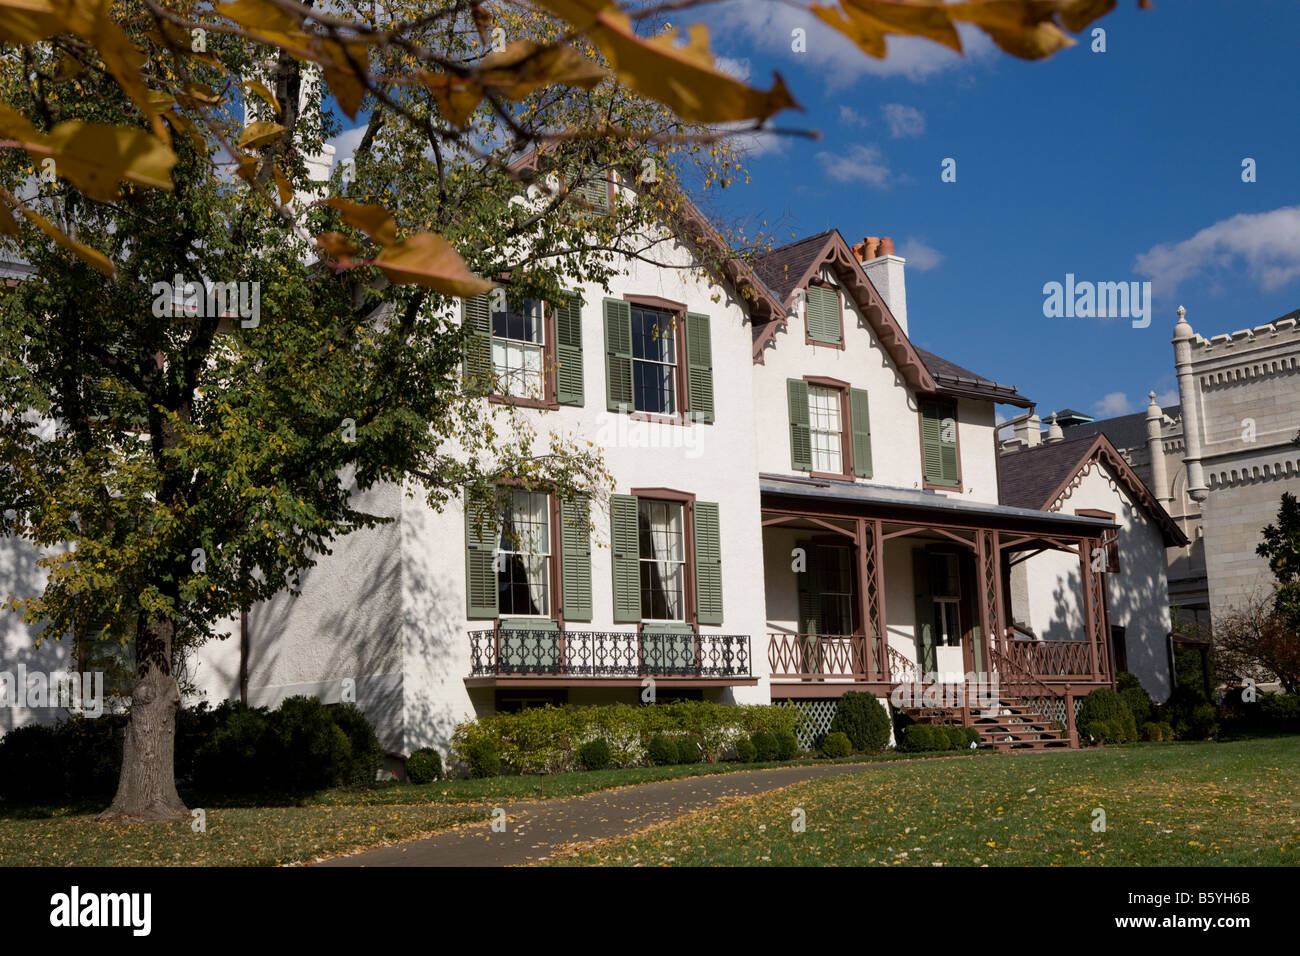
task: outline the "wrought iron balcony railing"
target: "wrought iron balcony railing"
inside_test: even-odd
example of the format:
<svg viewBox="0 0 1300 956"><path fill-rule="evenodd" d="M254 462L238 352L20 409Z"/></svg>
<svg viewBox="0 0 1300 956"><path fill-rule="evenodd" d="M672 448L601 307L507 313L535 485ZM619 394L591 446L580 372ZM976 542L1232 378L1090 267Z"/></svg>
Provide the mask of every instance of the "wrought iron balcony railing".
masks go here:
<svg viewBox="0 0 1300 956"><path fill-rule="evenodd" d="M533 630L499 628L469 632L471 651L471 676L544 676L586 678L691 677L704 678L751 678L751 651L749 635L690 634Z"/></svg>

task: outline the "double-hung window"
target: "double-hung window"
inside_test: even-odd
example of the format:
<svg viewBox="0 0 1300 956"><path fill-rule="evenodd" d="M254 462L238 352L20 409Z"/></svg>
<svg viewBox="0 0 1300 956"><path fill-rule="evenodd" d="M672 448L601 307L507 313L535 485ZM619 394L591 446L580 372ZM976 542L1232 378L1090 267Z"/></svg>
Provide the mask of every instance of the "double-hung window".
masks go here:
<svg viewBox="0 0 1300 956"><path fill-rule="evenodd" d="M504 311L494 311L492 317L492 363L498 393L507 396L541 400L545 392L545 335L542 301L529 299L517 304L510 304Z"/></svg>
<svg viewBox="0 0 1300 956"><path fill-rule="evenodd" d="M868 393L835 379L811 378L787 380L792 469L830 477L869 477L873 474Z"/></svg>
<svg viewBox="0 0 1300 956"><path fill-rule="evenodd" d="M843 420L840 389L823 386L810 386L808 390L811 446L812 450L812 471L839 474L844 473L843 452Z"/></svg>
<svg viewBox="0 0 1300 956"><path fill-rule="evenodd" d="M931 553L929 557L931 598L934 608L934 632L937 644L941 646L961 646L960 598L960 583L958 557L955 553Z"/></svg>
<svg viewBox="0 0 1300 956"><path fill-rule="evenodd" d="M685 617L685 590L686 560L683 503L675 501L665 501L642 498L638 500L638 529L640 560L640 580L642 620L683 621Z"/></svg>
<svg viewBox="0 0 1300 956"><path fill-rule="evenodd" d="M668 311L633 305L631 309L633 391L635 411L653 414L674 415L678 412L677 384L678 374L677 322L674 314Z"/></svg>

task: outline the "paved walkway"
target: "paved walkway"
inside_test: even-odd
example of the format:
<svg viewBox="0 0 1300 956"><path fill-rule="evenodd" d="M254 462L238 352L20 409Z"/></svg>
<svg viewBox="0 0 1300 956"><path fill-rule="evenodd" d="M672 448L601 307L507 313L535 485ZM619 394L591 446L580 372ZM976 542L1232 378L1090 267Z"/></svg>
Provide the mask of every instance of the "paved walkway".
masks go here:
<svg viewBox="0 0 1300 956"><path fill-rule="evenodd" d="M622 836L718 803L721 799L763 793L809 780L853 772L889 763L866 763L806 766L722 773L644 784L575 797L506 805L507 830L496 834L486 825L466 825L431 837L324 861L321 866L500 866L533 863L549 857L559 845Z"/></svg>

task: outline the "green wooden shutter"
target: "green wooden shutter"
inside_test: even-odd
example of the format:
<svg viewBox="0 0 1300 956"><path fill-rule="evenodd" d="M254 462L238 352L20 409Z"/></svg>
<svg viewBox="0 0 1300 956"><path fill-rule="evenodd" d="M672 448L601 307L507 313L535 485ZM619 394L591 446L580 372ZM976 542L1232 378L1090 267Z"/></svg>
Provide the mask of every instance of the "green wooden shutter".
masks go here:
<svg viewBox="0 0 1300 956"><path fill-rule="evenodd" d="M498 616L498 586L496 560L498 537L498 517L495 508L490 509L471 503L467 496L465 506L466 581L467 615L471 619L494 618Z"/></svg>
<svg viewBox="0 0 1300 956"><path fill-rule="evenodd" d="M955 429L955 412L951 406L940 402L922 402L921 407L921 420L924 476L927 483L935 485L955 486L959 484L959 475ZM943 422L949 418L954 419L952 441L944 441Z"/></svg>
<svg viewBox="0 0 1300 956"><path fill-rule="evenodd" d="M606 358L607 407L610 412L632 411L634 404L633 393L632 350L630 305L626 301L609 298L604 298L604 314Z"/></svg>
<svg viewBox="0 0 1300 956"><path fill-rule="evenodd" d="M822 286L810 285L807 289L806 316L808 335L812 340L839 345L842 341L839 296L836 290Z"/></svg>
<svg viewBox="0 0 1300 956"><path fill-rule="evenodd" d="M614 621L618 623L639 622L641 618L639 535L638 522L638 499L634 496L615 494L610 497L611 523L611 548L612 556Z"/></svg>
<svg viewBox="0 0 1300 956"><path fill-rule="evenodd" d="M723 623L723 611L719 507L717 503L705 502L696 502L694 508L694 520L697 622L701 624L719 625Z"/></svg>
<svg viewBox="0 0 1300 956"><path fill-rule="evenodd" d="M695 420L707 423L714 423L714 399L710 320L709 316L687 312L685 317L686 358L687 364L687 407Z"/></svg>
<svg viewBox="0 0 1300 956"><path fill-rule="evenodd" d="M854 389L850 388L849 392L854 472L857 477L871 478L873 472L868 394L866 390Z"/></svg>
<svg viewBox="0 0 1300 956"><path fill-rule="evenodd" d="M599 211L607 211L609 207L609 187L607 173L592 174L591 178L579 185L577 193L581 198Z"/></svg>
<svg viewBox="0 0 1300 956"><path fill-rule="evenodd" d="M564 294L555 308L557 402L562 405L582 406L584 402L584 374L581 315L583 300L580 293L573 292Z"/></svg>
<svg viewBox="0 0 1300 956"><path fill-rule="evenodd" d="M812 462L808 389L807 383L800 379L787 379L792 469L799 471L812 471Z"/></svg>
<svg viewBox="0 0 1300 956"><path fill-rule="evenodd" d="M462 322L471 330L465 345L464 368L465 378L471 389L489 392L493 390L491 356L492 313L489 298L490 292L472 298L462 299Z"/></svg>
<svg viewBox="0 0 1300 956"><path fill-rule="evenodd" d="M934 630L934 609L930 579L930 570L927 552L919 548L913 550L913 565L915 600L915 632L920 676L935 672L937 668L937 655Z"/></svg>
<svg viewBox="0 0 1300 956"><path fill-rule="evenodd" d="M561 570L564 616L566 620L588 622L592 620L592 582L590 536L589 503L585 498L561 499L560 505L561 523Z"/></svg>

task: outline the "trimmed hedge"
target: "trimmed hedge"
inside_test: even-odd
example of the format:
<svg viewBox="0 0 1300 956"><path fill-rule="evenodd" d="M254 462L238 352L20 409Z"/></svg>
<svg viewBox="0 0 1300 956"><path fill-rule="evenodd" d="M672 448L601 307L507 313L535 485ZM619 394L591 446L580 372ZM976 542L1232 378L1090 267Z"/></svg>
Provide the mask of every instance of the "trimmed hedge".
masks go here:
<svg viewBox="0 0 1300 956"><path fill-rule="evenodd" d="M843 732L849 739L855 751L870 752L883 751L889 744L891 721L889 715L872 694L849 691L838 701L830 729L833 732Z"/></svg>
<svg viewBox="0 0 1300 956"><path fill-rule="evenodd" d="M769 762L776 759L777 751L777 741L775 735L766 731L759 731L751 736L751 741L755 749L757 762Z"/></svg>
<svg viewBox="0 0 1300 956"><path fill-rule="evenodd" d="M695 764L701 762L703 754L699 746L695 740L689 737L682 737L677 740L678 762L682 764Z"/></svg>
<svg viewBox="0 0 1300 956"><path fill-rule="evenodd" d="M443 771L441 757L438 751L431 748L421 748L414 751L406 760L406 773L410 782L417 784L424 784L433 782L441 778Z"/></svg>
<svg viewBox="0 0 1300 956"><path fill-rule="evenodd" d="M777 747L776 760L787 761L794 759L799 754L799 745L797 739L793 733L781 732L775 735Z"/></svg>
<svg viewBox="0 0 1300 956"><path fill-rule="evenodd" d="M741 738L735 742L735 747L738 761L744 763L751 763L756 761L757 757L757 749L751 741L745 738Z"/></svg>
<svg viewBox="0 0 1300 956"><path fill-rule="evenodd" d="M206 794L273 793L301 793L343 785L372 784L384 755L365 716L352 705L325 705L315 698L296 697L285 700L276 712L228 701L212 709L205 703L178 711L175 744L175 772L179 787L195 787ZM97 718L74 717L53 727L34 725L17 728L0 739L0 797L13 802L112 796L118 783L127 715L107 714Z"/></svg>
<svg viewBox="0 0 1300 956"><path fill-rule="evenodd" d="M470 776L476 778L488 778L500 775L501 771L501 762L498 752L490 741L480 740L468 743L463 752L463 757L468 767Z"/></svg>
<svg viewBox="0 0 1300 956"><path fill-rule="evenodd" d="M945 725L915 723L904 728L899 749L914 752L957 750L969 750L972 743L978 744L980 736L976 729Z"/></svg>
<svg viewBox="0 0 1300 956"><path fill-rule="evenodd" d="M580 748L586 743L601 737L609 744L613 768L677 762L681 754L668 759L666 751L657 758L650 753L650 742L659 735L674 743L683 736L690 737L699 747L702 759L717 761L739 737L749 737L759 732L794 734L805 721L802 712L785 705L732 705L703 701L679 701L671 703L643 705L623 704L526 708L515 713L497 713L460 724L453 733L450 749L458 760L465 762L465 748L475 741L490 741L500 758L503 773L563 772L581 767Z"/></svg>

